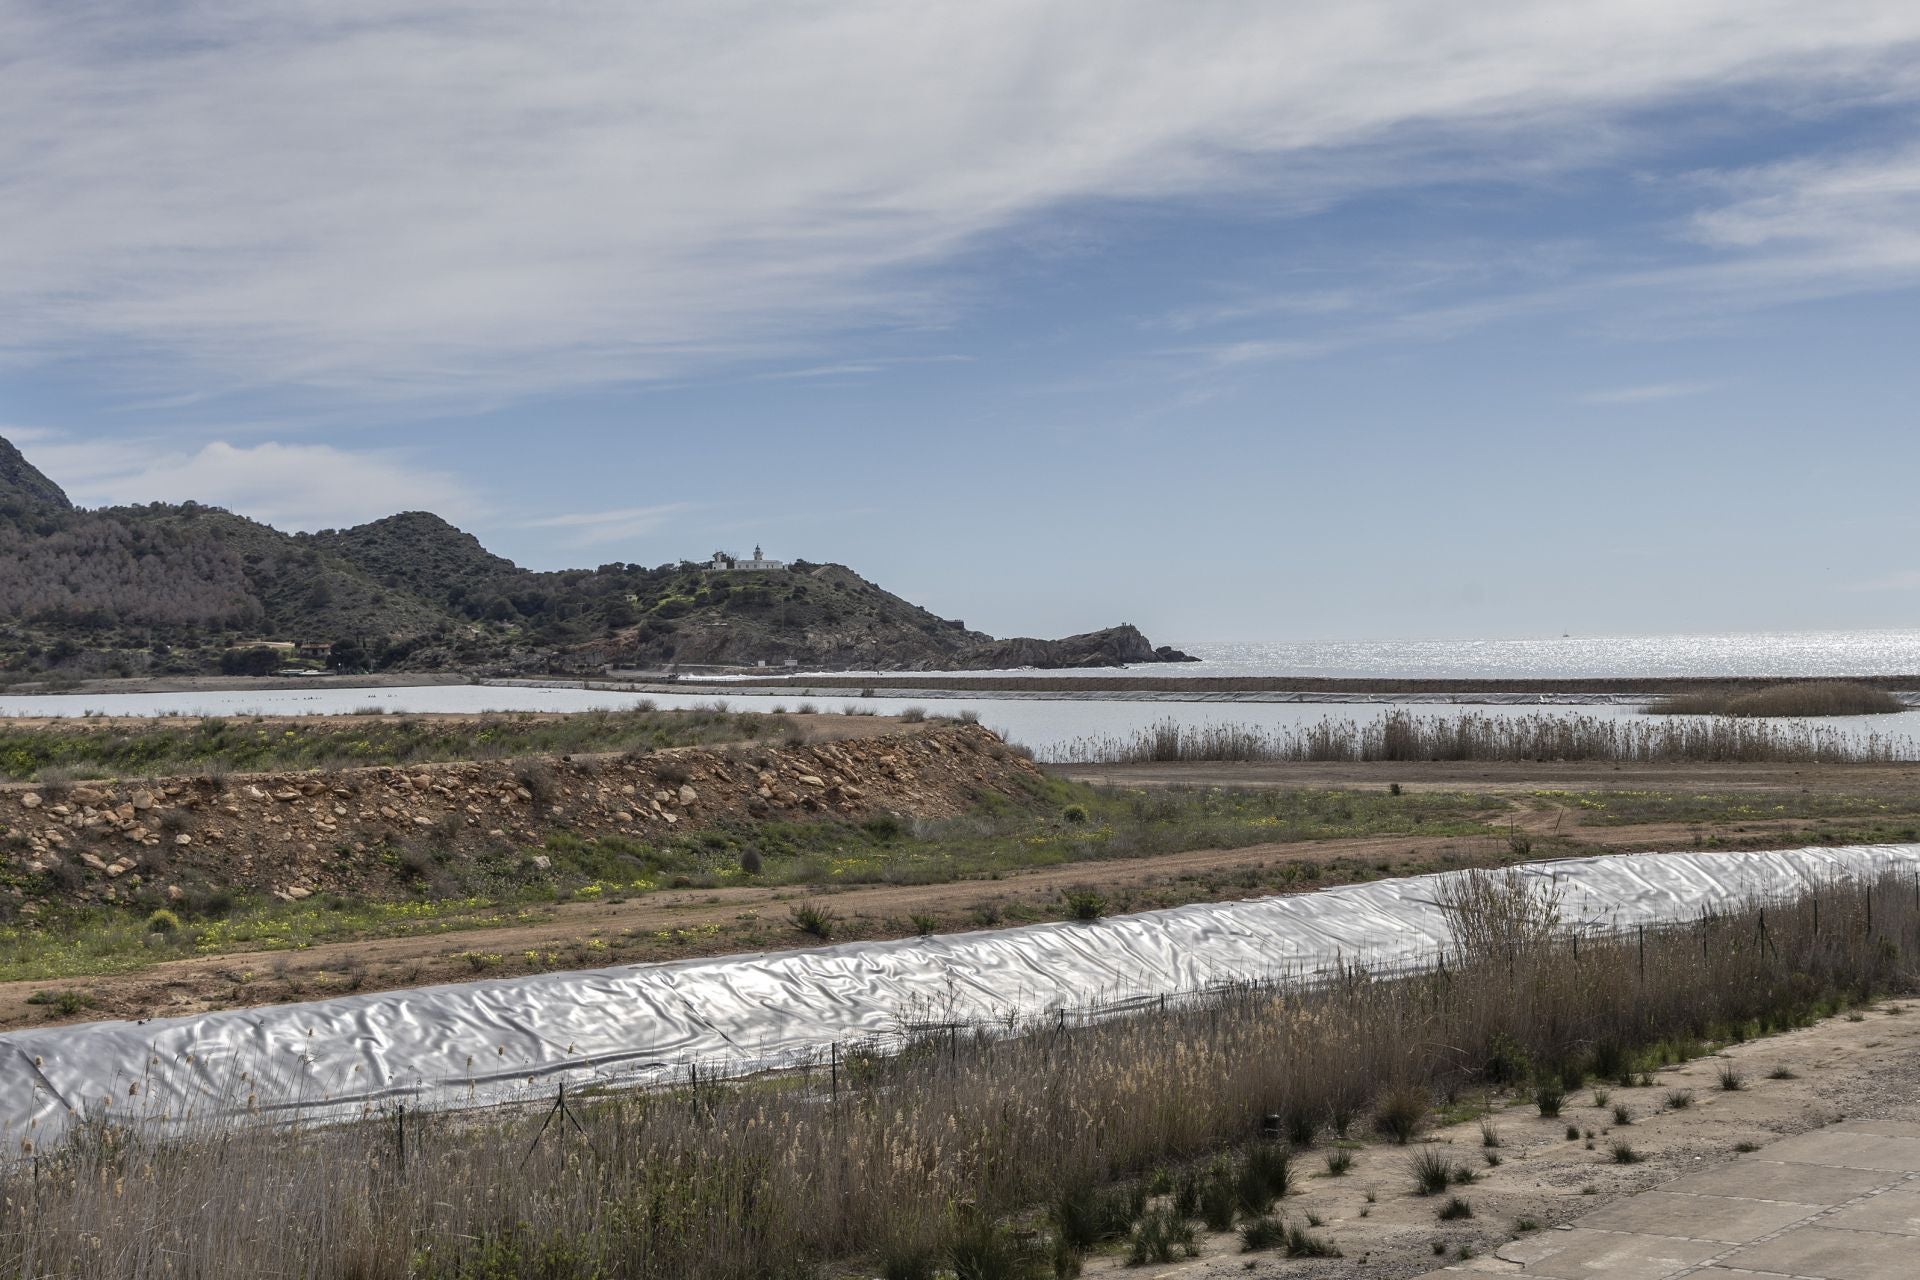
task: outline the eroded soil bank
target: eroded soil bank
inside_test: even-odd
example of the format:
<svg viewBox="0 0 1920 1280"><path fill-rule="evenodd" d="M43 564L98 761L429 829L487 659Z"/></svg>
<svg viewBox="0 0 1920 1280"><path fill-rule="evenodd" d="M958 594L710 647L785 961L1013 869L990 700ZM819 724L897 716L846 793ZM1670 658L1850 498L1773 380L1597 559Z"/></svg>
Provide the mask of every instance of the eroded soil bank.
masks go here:
<svg viewBox="0 0 1920 1280"><path fill-rule="evenodd" d="M640 841L686 823L690 828L750 816L892 812L933 818L963 813L985 794L1018 795L1039 775L1032 763L977 725L948 725L837 742L370 768L307 772L117 780L59 785L22 784L0 790L10 894L29 917L51 898L67 903L138 901L177 902L211 887L299 900L320 891L359 894L396 890L421 870L408 862L410 852L430 857L515 856L561 828L582 839L617 835ZM537 855L528 854L524 871L538 873Z"/></svg>

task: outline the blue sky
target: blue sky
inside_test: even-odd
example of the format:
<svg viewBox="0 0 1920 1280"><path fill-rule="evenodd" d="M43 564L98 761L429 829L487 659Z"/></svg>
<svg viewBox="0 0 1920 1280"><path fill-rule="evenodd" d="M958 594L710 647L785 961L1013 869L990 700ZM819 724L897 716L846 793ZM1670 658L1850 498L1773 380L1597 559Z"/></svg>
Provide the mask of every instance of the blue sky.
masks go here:
<svg viewBox="0 0 1920 1280"><path fill-rule="evenodd" d="M198 497L295 529L350 524L411 506L437 510L520 562L543 568L701 556L718 546L845 562L892 589L996 634L1057 634L1130 619L1158 640L1305 639L1902 626L1920 622L1914 287L1920 284L1920 9L1897 3L1342 4L991 3L678 6L292 3L261 13L218 3L59 5L0 0L0 402L0 428L85 504Z"/></svg>

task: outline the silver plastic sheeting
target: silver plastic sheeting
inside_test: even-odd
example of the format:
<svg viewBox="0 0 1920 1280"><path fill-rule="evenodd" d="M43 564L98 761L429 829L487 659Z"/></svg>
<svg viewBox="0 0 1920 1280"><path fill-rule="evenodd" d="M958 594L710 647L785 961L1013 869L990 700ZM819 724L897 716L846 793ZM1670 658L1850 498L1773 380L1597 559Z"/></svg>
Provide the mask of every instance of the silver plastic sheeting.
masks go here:
<svg viewBox="0 0 1920 1280"><path fill-rule="evenodd" d="M837 1045L885 1038L926 1023L1005 1021L1011 1027L1060 1012L1110 1011L1237 981L1303 978L1355 963L1383 973L1430 965L1449 941L1433 875L1337 887L1309 894L1183 907L1097 921L449 985L139 1023L113 1022L0 1034L0 1135L14 1152L23 1138L44 1142L79 1116L100 1114L178 1126L252 1114L344 1119L390 1103L450 1109L513 1102L557 1082L627 1084L813 1062ZM1563 915L1590 933L1693 918L1703 911L1788 896L1839 877L1920 876L1920 844L1742 853L1637 854L1526 864L1519 871L1559 887Z"/></svg>

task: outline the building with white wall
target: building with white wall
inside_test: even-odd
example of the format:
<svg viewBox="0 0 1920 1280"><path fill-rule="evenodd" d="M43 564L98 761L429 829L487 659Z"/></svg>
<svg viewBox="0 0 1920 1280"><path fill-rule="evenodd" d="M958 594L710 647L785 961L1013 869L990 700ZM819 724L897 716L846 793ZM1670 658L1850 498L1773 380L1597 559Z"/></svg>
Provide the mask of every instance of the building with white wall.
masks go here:
<svg viewBox="0 0 1920 1280"><path fill-rule="evenodd" d="M723 551L716 551L709 566L710 570L723 572L742 571L785 571L788 567L787 562L765 558L761 547L756 544L752 558L740 558Z"/></svg>

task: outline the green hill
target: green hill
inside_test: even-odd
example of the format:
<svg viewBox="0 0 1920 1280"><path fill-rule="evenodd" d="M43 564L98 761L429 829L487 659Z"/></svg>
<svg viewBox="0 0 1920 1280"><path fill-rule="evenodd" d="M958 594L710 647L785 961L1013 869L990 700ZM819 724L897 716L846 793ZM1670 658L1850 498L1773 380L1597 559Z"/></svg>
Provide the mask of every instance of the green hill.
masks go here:
<svg viewBox="0 0 1920 1280"><path fill-rule="evenodd" d="M798 563L780 571L719 571L690 562L653 567L613 562L588 571L532 572L491 554L473 537L429 512L406 512L349 529L290 535L221 509L190 503L80 510L6 440L0 439L0 675L13 682L41 678L266 670L287 659L261 642L329 642L332 665L344 669L570 672L675 664L934 669L1005 665L1086 665L1156 659L1139 632L1123 627L1060 641L997 641L886 592L842 565Z"/></svg>

